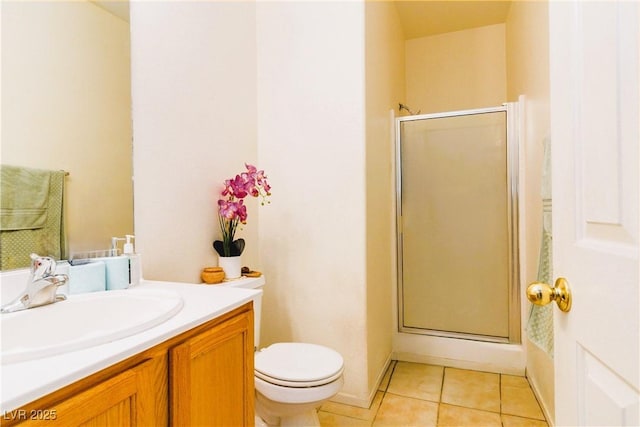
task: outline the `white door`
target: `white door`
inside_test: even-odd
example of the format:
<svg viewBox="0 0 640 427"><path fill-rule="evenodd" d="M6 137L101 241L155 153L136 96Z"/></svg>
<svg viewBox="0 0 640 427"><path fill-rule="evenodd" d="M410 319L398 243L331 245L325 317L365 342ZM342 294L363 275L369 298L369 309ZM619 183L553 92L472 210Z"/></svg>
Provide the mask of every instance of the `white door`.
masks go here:
<svg viewBox="0 0 640 427"><path fill-rule="evenodd" d="M553 229L554 275L568 279L573 298L571 311L566 314L554 307L556 425L639 425L640 360L638 231L639 153L639 24L640 7L638 1L550 1L551 130L553 185Z"/></svg>

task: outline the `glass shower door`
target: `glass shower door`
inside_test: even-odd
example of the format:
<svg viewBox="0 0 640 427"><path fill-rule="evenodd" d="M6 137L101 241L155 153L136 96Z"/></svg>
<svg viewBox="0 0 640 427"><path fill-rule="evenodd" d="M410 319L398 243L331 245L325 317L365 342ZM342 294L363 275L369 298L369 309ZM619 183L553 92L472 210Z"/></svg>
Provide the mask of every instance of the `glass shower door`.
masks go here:
<svg viewBox="0 0 640 427"><path fill-rule="evenodd" d="M402 331L457 336L492 341L508 341L510 334L510 299L515 260L513 254L509 157L507 139L507 114L505 109L492 112L431 117L399 121L399 207L398 212L399 234L400 327Z"/></svg>

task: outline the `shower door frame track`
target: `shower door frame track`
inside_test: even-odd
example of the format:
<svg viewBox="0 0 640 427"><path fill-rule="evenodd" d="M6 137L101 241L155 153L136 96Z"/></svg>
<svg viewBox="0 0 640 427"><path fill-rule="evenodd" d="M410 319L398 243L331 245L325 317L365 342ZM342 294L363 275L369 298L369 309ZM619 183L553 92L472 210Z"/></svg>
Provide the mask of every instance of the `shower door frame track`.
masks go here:
<svg viewBox="0 0 640 427"><path fill-rule="evenodd" d="M395 122L396 218L396 225L397 251L396 258L397 272L398 332L488 342L517 344L521 343L521 329L519 253L518 237L519 233L519 209L518 205L519 191L519 151L518 102L509 102L497 107L475 109L397 117ZM508 317L508 337L498 337L404 326L403 287L403 265L402 190L401 123L411 121L483 114L496 112L506 112L506 130L507 144L506 149L507 171L507 216L509 264L508 285L509 312Z"/></svg>

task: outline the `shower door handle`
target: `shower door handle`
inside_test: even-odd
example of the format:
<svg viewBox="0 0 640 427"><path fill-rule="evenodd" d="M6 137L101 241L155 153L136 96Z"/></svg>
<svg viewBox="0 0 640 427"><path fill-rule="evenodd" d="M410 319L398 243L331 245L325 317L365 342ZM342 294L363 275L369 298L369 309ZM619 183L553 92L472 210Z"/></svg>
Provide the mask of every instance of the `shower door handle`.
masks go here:
<svg viewBox="0 0 640 427"><path fill-rule="evenodd" d="M568 282L565 278L558 278L555 283L554 288L543 282L532 282L527 288L526 294L529 301L537 305L544 305L548 304L552 301L556 302L560 310L564 312L569 312L571 308L571 301L572 303L570 288Z"/></svg>

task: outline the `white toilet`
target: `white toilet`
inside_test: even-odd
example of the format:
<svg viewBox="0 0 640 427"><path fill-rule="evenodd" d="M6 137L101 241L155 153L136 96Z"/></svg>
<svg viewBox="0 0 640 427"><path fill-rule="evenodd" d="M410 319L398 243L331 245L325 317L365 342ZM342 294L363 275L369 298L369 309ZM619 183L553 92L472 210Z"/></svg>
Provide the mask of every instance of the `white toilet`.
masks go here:
<svg viewBox="0 0 640 427"><path fill-rule="evenodd" d="M320 426L316 410L324 402L339 392L343 384L343 357L332 349L320 345L303 343L277 343L255 352L256 426ZM260 289L266 284L263 276L258 278L246 278L225 282L223 286ZM259 348L261 307L261 295L254 300L255 348Z"/></svg>

